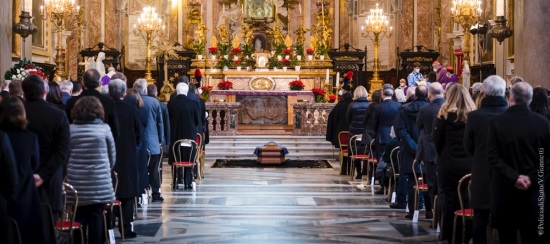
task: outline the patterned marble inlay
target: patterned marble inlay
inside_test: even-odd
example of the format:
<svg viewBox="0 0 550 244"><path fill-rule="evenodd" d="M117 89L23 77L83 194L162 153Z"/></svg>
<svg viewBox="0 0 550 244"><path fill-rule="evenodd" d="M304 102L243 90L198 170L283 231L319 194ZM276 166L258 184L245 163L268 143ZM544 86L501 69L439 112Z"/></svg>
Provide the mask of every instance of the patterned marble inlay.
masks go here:
<svg viewBox="0 0 550 244"><path fill-rule="evenodd" d="M405 211L389 209L385 196L375 195L370 188L360 189L356 187L361 182L357 180L350 183L348 176L338 176L338 162L331 161L334 169L296 169L212 168L208 167L214 160L207 160L205 179L199 182L197 193L186 190L170 190L170 168L165 166L162 188L162 193L165 199L164 203L151 203L147 206L139 209L137 218L134 223L134 230L139 236L134 239L126 239L125 243L438 243L436 231L429 228L430 221L425 220L421 212L419 223L415 224L404 218ZM118 242L119 233L115 230Z"/></svg>

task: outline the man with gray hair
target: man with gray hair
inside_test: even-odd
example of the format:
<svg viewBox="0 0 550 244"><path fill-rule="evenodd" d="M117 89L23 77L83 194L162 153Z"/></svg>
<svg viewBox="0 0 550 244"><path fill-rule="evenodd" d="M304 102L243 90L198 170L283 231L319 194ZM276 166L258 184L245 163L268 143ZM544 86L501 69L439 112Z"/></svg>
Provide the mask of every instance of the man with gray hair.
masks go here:
<svg viewBox="0 0 550 244"><path fill-rule="evenodd" d="M171 132L170 139L170 148L172 148L174 143L178 140L183 139L188 139L195 140L197 133L197 128L200 122L200 115L198 107L193 100L187 96L189 90L189 86L183 82L177 83L176 90L177 96L169 101L167 105L170 119ZM184 170L184 189L192 189L192 184L191 169L187 167ZM172 188L176 189L181 177L181 173L179 172L173 172L173 177ZM170 154L169 163L171 166L175 160L173 154ZM186 155L185 153L181 155Z"/></svg>
<svg viewBox="0 0 550 244"><path fill-rule="evenodd" d="M66 80L59 83L62 99L63 106L64 105L66 105L67 101L71 98L72 94L73 87L73 83L69 80Z"/></svg>
<svg viewBox="0 0 550 244"><path fill-rule="evenodd" d="M159 103L157 99L146 95L147 89L147 81L144 79L137 79L132 87L140 93L144 106L138 109L141 120L146 125L143 134L142 146L149 150L151 155L148 168L149 174L149 181L152 191L152 202L161 202L164 200L160 194L160 185L161 185L159 173L159 163L161 151L161 147L164 142L164 133L162 111Z"/></svg>
<svg viewBox="0 0 550 244"><path fill-rule="evenodd" d="M2 98L2 100L4 100L8 98L9 96L9 85L11 81L12 80L4 80L3 83L2 91L1 91L0 95Z"/></svg>
<svg viewBox="0 0 550 244"><path fill-rule="evenodd" d="M521 238L521 243L535 243L542 241L539 227L540 219L548 216L543 211L544 207L548 207L548 201L540 200L544 195L548 196L550 160L548 153L550 149L550 122L544 117L531 111L528 106L532 99L534 89L526 82L519 82L511 87L509 102L510 107L504 112L495 116L489 123L488 142L488 158L491 175L490 203L492 227L498 229L500 241L507 243L515 243L517 239L517 231L519 230ZM501 93L500 84L497 92Z"/></svg>
<svg viewBox="0 0 550 244"><path fill-rule="evenodd" d="M383 101L375 106L373 111L372 118L369 120L363 133L363 138L369 138L366 134L369 132L374 132L374 152L373 152L377 160L381 160L386 145L391 139L390 134L394 119L397 115L401 104L400 104L392 100L394 92L393 88L390 84L385 84L382 89L382 95ZM379 194L383 194L384 190L384 185L381 181L381 188L375 193ZM370 143L369 141L364 143Z"/></svg>
<svg viewBox="0 0 550 244"><path fill-rule="evenodd" d="M430 201L430 206L433 206L435 196L437 193L436 157L437 155L435 145L433 139L433 123L444 101L444 89L441 83L437 82L430 83L428 90L428 96L429 104L420 108L416 122L420 131L416 153L416 158L417 162L423 161L426 166L425 179L428 186L428 195L429 199L425 199L425 201ZM426 219L430 219L433 218L433 213L431 209L426 209Z"/></svg>
<svg viewBox="0 0 550 244"><path fill-rule="evenodd" d="M489 122L492 118L506 110L508 106L504 96L506 87L506 83L500 76L492 75L485 79L481 87L481 91L485 96L481 102L480 108L469 113L466 124L464 136L464 146L467 152L473 157L472 164L471 193L472 197L471 202L471 206L474 210L473 225L473 237L474 243L487 243L487 233L490 214L490 207L491 191L489 186L491 183L491 166L488 159L488 147L487 140L489 129Z"/></svg>

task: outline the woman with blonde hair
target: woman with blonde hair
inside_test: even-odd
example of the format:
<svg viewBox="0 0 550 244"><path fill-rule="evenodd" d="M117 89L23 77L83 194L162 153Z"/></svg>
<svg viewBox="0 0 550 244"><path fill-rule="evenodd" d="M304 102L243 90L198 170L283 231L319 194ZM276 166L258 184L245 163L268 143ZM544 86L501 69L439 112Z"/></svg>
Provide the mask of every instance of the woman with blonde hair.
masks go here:
<svg viewBox="0 0 550 244"><path fill-rule="evenodd" d="M357 86L354 92L353 100L348 107L346 115L346 120L349 126L349 136L350 138L356 135L362 135L366 126L365 119L366 115L366 111L369 105L368 97L368 93L364 86ZM362 179L361 163L357 160L354 164L357 171L357 175L356 179ZM364 152L365 147L364 145L353 148L353 152ZM363 137L363 141L367 140ZM350 169L350 172L353 172L352 169ZM362 144L358 142L357 144ZM370 142L370 139L367 141Z"/></svg>
<svg viewBox="0 0 550 244"><path fill-rule="evenodd" d="M477 108L467 89L462 84L454 84L447 87L446 94L446 100L439 111L434 122L433 138L437 153L438 177L439 194L443 199L441 212L443 217L442 226L442 238L450 243L458 243L467 242L470 235L466 235L466 240L455 242L452 237L454 212L460 208L457 189L459 180L465 175L471 172L471 164L472 158L467 152L464 146L463 140L465 132L466 122L469 113ZM467 198L467 188L462 191L466 200ZM456 233L457 239L463 235ZM457 233L462 229L457 226Z"/></svg>

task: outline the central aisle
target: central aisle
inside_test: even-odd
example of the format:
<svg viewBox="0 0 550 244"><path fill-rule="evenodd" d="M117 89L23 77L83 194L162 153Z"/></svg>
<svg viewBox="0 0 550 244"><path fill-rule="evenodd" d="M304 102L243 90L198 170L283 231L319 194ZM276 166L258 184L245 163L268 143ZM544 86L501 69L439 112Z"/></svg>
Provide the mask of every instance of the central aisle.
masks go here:
<svg viewBox="0 0 550 244"><path fill-rule="evenodd" d="M198 184L197 192L181 189L174 191L170 190L170 168L165 166L162 189L163 203L151 203L147 207L139 209L138 218L134 223L138 238L125 240L131 243L396 243L438 243L435 231L429 228L430 221L424 220L422 211L419 223L415 224L404 218L405 210L391 210L384 196L374 195L370 188L361 190L356 187L361 181L349 182L349 177L338 176L338 165L331 161L333 169L222 168L210 168L211 159L206 167L206 178Z"/></svg>

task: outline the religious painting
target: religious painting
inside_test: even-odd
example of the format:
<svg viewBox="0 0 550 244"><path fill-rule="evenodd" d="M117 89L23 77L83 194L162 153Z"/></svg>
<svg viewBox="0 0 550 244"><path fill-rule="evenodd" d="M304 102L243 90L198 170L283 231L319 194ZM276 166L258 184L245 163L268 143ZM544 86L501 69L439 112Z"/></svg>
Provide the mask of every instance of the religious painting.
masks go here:
<svg viewBox="0 0 550 244"><path fill-rule="evenodd" d="M38 31L34 34L29 37L26 41L32 41L32 53L35 54L45 56L51 56L50 48L51 46L50 40L49 21L51 20L44 20L41 15L40 6L44 6L44 0L33 0L32 5L31 16L33 16L32 23L37 27Z"/></svg>
<svg viewBox="0 0 550 244"><path fill-rule="evenodd" d="M486 34L484 38L479 39L480 51L481 62L486 63L494 63L494 39L489 37ZM489 23L489 20L494 20L495 18L494 14L495 4L495 0L483 0L481 4L482 13L481 16L481 23Z"/></svg>
<svg viewBox="0 0 550 244"><path fill-rule="evenodd" d="M274 18L274 15L275 11L273 1L257 0L244 0L243 9L244 14L245 18L255 19L259 19Z"/></svg>
<svg viewBox="0 0 550 244"><path fill-rule="evenodd" d="M256 35L253 40L254 50L256 52L263 52L265 49L266 51L266 42L265 38L261 35Z"/></svg>

